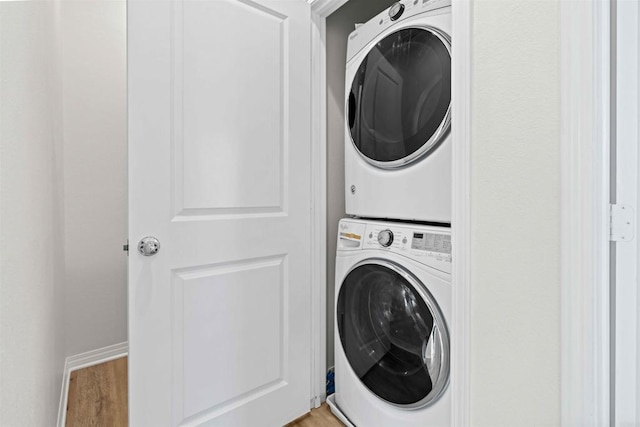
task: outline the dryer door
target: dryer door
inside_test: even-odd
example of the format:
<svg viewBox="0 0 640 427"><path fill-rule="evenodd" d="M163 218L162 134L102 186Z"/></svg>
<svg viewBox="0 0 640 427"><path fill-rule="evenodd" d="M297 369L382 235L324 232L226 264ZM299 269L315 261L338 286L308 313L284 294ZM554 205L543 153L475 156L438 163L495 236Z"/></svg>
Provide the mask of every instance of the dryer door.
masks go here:
<svg viewBox="0 0 640 427"><path fill-rule="evenodd" d="M337 324L342 347L352 369L364 385L379 398L398 406L412 408L427 406L439 398L448 384L449 374L449 337L444 318L436 302L425 286L413 275L398 265L382 259L370 259L357 264L348 274L341 285L337 305Z"/></svg>
<svg viewBox="0 0 640 427"><path fill-rule="evenodd" d="M450 124L451 76L451 58L449 37L442 31L429 27L402 29L387 36L372 47L355 74L348 97L347 114L348 129L354 146L364 159L377 167L387 169L401 167L422 158L435 148L448 132Z"/></svg>

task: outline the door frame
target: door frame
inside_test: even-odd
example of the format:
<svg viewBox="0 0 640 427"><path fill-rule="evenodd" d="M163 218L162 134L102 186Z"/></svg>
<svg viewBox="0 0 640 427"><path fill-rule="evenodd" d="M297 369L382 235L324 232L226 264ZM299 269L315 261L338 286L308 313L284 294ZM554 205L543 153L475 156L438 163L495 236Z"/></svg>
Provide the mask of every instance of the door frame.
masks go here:
<svg viewBox="0 0 640 427"><path fill-rule="evenodd" d="M640 333L638 298L638 271L637 260L640 253L637 233L638 203L640 191L638 168L638 142L639 136L637 118L639 114L640 86L639 70L640 54L638 47L640 20L640 6L637 2L619 1L613 0L611 9L612 35L616 36L611 49L611 105L614 112L611 116L611 128L612 142L611 201L621 207L631 207L631 216L626 224L631 223L631 237L619 236L619 240L612 243L611 269L612 291L611 339L612 421L611 426L640 425L640 414L638 410L640 399L640 365L638 361L638 348Z"/></svg>
<svg viewBox="0 0 640 427"><path fill-rule="evenodd" d="M561 72L561 192L561 302L560 307L561 331L561 370L560 405L562 426L610 425L610 299L609 294L610 218L609 214L610 189L610 0L593 0L581 2L560 2Z"/></svg>
<svg viewBox="0 0 640 427"><path fill-rule="evenodd" d="M451 385L453 398L452 407L453 426L464 427L469 426L469 306L470 250L471 165L470 161L471 139L471 92L472 0L457 0L452 3L453 37L456 41L452 53L453 70L452 81L452 103L456 112L456 120L452 121L453 149L453 215L452 222L456 224L452 232L453 269L452 274L452 321L451 336L452 370ZM327 147L326 50L326 18L349 0L308 0L311 5L312 29L312 112L314 119L312 123L312 137L313 235L312 283L313 289L312 312L313 322L312 345L312 392L311 407L318 407L326 397L324 377L326 373L326 294L327 288L326 265L326 151Z"/></svg>

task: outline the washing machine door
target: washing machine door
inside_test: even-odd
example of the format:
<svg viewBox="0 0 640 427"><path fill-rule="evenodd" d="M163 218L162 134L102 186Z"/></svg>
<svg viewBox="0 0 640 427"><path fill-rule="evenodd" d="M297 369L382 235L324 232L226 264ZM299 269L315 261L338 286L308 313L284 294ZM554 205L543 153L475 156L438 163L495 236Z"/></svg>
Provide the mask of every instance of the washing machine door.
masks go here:
<svg viewBox="0 0 640 427"><path fill-rule="evenodd" d="M379 168L391 169L405 166L426 156L437 147L450 130L451 64L450 43L448 35L438 29L429 27L404 28L387 36L372 47L360 65L353 79L347 102L347 122L353 145L366 161Z"/></svg>
<svg viewBox="0 0 640 427"><path fill-rule="evenodd" d="M342 347L353 372L368 389L380 398L394 405L409 409L430 405L440 397L448 384L449 374L449 337L444 318L436 302L425 286L412 274L396 264L383 259L370 259L357 264L348 274L341 285L337 305L337 324Z"/></svg>

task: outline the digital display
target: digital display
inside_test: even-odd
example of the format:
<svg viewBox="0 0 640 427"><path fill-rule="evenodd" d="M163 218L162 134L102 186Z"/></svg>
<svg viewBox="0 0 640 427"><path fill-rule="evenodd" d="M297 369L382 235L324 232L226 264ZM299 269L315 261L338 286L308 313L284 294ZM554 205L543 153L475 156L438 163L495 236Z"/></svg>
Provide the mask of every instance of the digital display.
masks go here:
<svg viewBox="0 0 640 427"><path fill-rule="evenodd" d="M414 249L447 254L451 254L451 236L442 234L430 233L414 233L413 236L411 248Z"/></svg>

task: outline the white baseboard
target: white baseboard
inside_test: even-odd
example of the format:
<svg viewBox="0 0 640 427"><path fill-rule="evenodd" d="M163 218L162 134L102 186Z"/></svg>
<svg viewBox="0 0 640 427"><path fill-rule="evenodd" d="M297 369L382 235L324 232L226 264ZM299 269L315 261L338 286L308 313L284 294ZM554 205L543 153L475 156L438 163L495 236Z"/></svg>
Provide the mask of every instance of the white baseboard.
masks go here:
<svg viewBox="0 0 640 427"><path fill-rule="evenodd" d="M66 423L66 412L70 374L74 371L106 362L128 355L128 342L124 342L76 355L67 357L65 363L62 382L58 416L57 423L57 427L64 427Z"/></svg>

